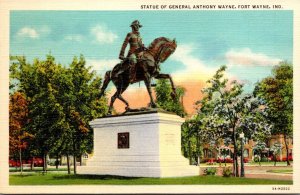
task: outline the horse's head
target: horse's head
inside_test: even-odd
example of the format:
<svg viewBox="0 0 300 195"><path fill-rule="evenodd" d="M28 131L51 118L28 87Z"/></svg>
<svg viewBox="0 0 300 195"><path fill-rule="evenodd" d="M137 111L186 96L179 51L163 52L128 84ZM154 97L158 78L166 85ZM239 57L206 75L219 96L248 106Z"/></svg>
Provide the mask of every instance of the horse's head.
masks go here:
<svg viewBox="0 0 300 195"><path fill-rule="evenodd" d="M174 40L170 40L170 39L163 37L161 37L156 39L150 44L149 49L150 53L152 53L155 58L156 61L159 62L163 62L176 50L177 44L175 38Z"/></svg>
<svg viewBox="0 0 300 195"><path fill-rule="evenodd" d="M163 44L161 48L160 57L159 55L160 62L164 62L169 56L175 52L177 45L175 38L172 42L171 40Z"/></svg>

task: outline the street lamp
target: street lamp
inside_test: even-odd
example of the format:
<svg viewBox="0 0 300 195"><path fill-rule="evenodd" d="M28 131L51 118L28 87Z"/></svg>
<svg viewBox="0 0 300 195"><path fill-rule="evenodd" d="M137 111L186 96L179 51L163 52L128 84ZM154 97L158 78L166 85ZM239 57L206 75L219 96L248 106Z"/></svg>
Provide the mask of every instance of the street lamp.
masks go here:
<svg viewBox="0 0 300 195"><path fill-rule="evenodd" d="M244 161L242 160L244 160L243 156L244 152L243 145L244 134L243 131L240 135L241 141L241 172L240 176L243 177L244 177Z"/></svg>

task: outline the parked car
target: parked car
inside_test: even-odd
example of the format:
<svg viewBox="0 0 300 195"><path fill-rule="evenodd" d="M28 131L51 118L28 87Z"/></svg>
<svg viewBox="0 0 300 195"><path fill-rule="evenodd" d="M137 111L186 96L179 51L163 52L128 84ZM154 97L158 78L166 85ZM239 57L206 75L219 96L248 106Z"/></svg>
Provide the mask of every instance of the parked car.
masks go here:
<svg viewBox="0 0 300 195"><path fill-rule="evenodd" d="M33 162L35 167L42 167L44 163L43 162L43 158L40 158L37 157L33 158L35 160ZM31 164L32 160L33 159L30 159L26 162L29 164Z"/></svg>
<svg viewBox="0 0 300 195"><path fill-rule="evenodd" d="M12 167L20 167L20 161L15 161L17 160L10 159L9 162L9 166ZM25 163L24 160L23 163Z"/></svg>
<svg viewBox="0 0 300 195"><path fill-rule="evenodd" d="M38 157L34 158L33 157L34 161L33 162L35 167L39 167L43 166L43 159L41 158L36 158ZM9 162L9 166L12 167L20 167L20 161L18 160L10 159ZM22 160L22 164L31 164L32 160L33 159L28 159L30 160Z"/></svg>

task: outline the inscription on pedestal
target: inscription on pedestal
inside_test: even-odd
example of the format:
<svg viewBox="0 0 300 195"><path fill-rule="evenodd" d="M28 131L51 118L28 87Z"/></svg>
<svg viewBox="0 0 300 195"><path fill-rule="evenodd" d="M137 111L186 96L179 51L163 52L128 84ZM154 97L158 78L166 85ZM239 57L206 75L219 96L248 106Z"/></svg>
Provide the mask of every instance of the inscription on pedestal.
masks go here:
<svg viewBox="0 0 300 195"><path fill-rule="evenodd" d="M175 135L170 133L168 134L163 135L165 136L165 143L168 145L175 145Z"/></svg>
<svg viewBox="0 0 300 195"><path fill-rule="evenodd" d="M126 133L118 133L118 148L120 149L129 148L129 132L124 132Z"/></svg>

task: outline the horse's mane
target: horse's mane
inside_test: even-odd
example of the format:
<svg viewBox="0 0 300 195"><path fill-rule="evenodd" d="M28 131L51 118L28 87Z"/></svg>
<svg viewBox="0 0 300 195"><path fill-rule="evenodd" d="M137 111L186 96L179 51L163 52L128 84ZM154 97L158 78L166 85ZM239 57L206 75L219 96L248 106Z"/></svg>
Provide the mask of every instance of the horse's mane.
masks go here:
<svg viewBox="0 0 300 195"><path fill-rule="evenodd" d="M161 37L154 39L150 45L149 45L148 49L151 50L157 50L163 43L167 42L171 42L171 40L165 37Z"/></svg>

